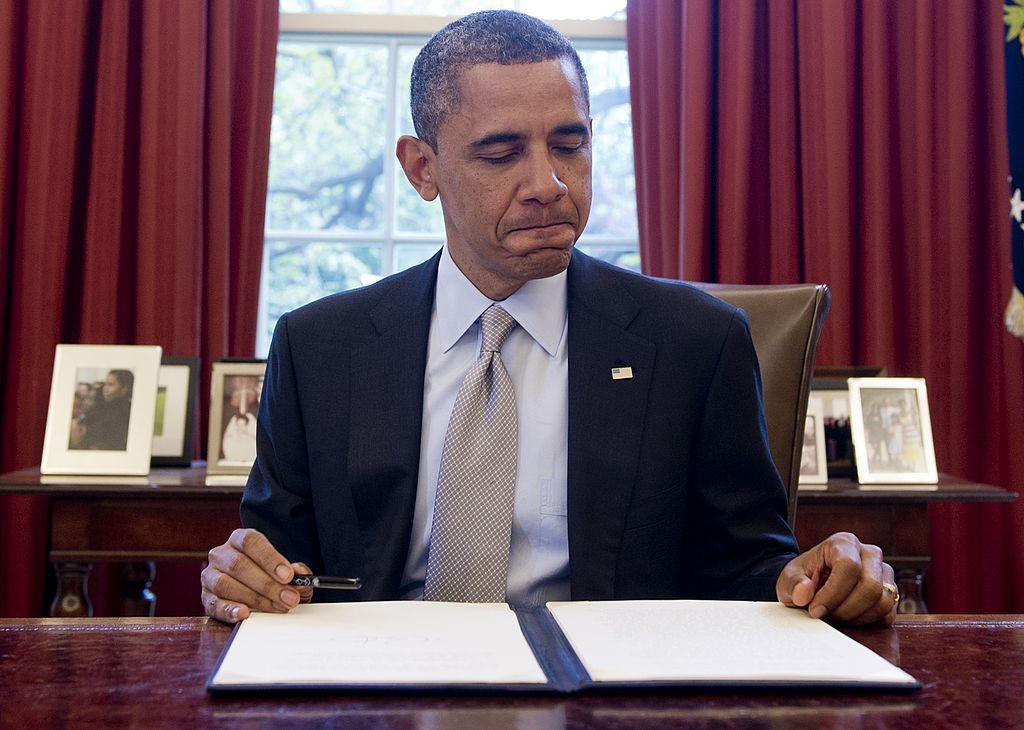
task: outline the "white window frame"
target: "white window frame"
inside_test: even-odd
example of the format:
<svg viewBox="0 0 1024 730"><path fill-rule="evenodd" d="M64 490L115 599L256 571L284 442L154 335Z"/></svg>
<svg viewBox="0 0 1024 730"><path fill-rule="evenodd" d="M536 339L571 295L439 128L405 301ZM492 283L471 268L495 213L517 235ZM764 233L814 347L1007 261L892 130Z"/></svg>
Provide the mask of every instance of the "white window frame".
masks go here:
<svg viewBox="0 0 1024 730"><path fill-rule="evenodd" d="M394 140L399 121L394 89L397 85L397 46L423 42L458 16L426 16L338 13L281 13L279 17L280 41L335 42L341 37L348 41L378 43L388 48L388 107L386 111L386 140ZM384 275L392 274L395 243L443 244L444 233L396 233L396 186L401 183L394 162L386 154L384 168L385 225L382 230L373 232L264 230L264 247L275 241L346 243L375 245L380 247ZM608 48L619 50L624 47L626 27L623 20L545 20L571 39L580 50ZM263 326L269 278L269 256L263 255L262 263L256 348L257 353L268 352L270 342ZM584 243L588 246L612 248L638 245L635 238L621 236L589 235Z"/></svg>

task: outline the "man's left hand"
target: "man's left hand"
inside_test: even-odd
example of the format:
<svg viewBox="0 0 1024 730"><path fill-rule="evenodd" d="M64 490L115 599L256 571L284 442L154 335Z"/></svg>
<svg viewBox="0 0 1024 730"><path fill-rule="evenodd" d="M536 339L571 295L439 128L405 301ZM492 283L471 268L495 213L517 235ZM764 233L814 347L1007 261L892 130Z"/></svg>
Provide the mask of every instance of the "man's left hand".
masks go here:
<svg viewBox="0 0 1024 730"><path fill-rule="evenodd" d="M856 536L849 533L837 533L789 562L778 578L776 588L779 601L787 606L806 607L811 617L830 619L852 625L879 624L891 627L895 619L898 596L889 586L895 585L893 568L883 561L882 551L876 546L862 544Z"/></svg>

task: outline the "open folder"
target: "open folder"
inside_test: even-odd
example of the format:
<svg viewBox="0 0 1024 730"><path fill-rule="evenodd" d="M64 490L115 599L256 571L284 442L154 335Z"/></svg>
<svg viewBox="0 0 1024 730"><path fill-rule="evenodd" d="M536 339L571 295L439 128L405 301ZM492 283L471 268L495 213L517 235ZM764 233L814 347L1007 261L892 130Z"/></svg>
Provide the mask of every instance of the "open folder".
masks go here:
<svg viewBox="0 0 1024 730"><path fill-rule="evenodd" d="M717 601L629 601L548 603L544 609L514 610L504 604L463 604L415 601L301 605L287 614L254 614L237 626L206 686L212 692L278 689L469 689L572 692L587 688L657 686L920 688L917 680L824 622L776 603Z"/></svg>

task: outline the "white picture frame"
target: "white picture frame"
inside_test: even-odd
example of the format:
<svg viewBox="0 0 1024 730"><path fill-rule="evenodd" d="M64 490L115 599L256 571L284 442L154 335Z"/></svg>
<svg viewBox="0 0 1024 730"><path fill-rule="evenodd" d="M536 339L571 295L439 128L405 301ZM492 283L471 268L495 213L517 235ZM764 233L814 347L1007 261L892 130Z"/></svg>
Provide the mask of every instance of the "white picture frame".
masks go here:
<svg viewBox="0 0 1024 730"><path fill-rule="evenodd" d="M851 429L859 482L863 484L937 484L938 478L925 380L921 378L849 378Z"/></svg>
<svg viewBox="0 0 1024 730"><path fill-rule="evenodd" d="M821 398L810 395L805 422L804 437L798 483L799 488L827 488L828 478L824 423L824 404Z"/></svg>
<svg viewBox="0 0 1024 730"><path fill-rule="evenodd" d="M79 345L60 344L56 346L46 427L40 470L43 475L110 475L141 476L149 473L158 375L161 358L161 346Z"/></svg>
<svg viewBox="0 0 1024 730"><path fill-rule="evenodd" d="M255 460L256 421L266 365L266 361L228 361L213 363L212 371L207 458L207 473L215 475L248 475Z"/></svg>

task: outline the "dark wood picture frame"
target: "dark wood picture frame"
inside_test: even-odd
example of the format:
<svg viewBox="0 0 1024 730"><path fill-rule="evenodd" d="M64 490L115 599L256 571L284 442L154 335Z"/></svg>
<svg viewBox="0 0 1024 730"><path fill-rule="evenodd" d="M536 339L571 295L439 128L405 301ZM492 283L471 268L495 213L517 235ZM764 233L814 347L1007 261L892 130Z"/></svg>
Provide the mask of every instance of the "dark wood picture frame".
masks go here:
<svg viewBox="0 0 1024 730"><path fill-rule="evenodd" d="M174 357L168 356L161 359L161 367L165 366L188 367L188 379L183 434L180 453L176 455L151 456L151 467L187 467L191 466L194 444L197 406L198 402L198 383L200 371L200 357Z"/></svg>

